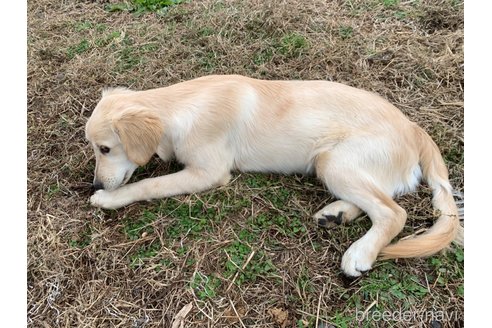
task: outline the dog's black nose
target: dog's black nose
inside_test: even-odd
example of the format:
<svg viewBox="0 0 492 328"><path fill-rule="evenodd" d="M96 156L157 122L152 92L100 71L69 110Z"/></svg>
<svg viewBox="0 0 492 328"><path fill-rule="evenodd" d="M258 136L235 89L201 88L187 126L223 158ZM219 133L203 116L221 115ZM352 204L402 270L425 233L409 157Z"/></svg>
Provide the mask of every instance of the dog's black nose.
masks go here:
<svg viewBox="0 0 492 328"><path fill-rule="evenodd" d="M104 189L104 187L102 183L98 181L94 182L92 186L94 190L95 191L99 190Z"/></svg>

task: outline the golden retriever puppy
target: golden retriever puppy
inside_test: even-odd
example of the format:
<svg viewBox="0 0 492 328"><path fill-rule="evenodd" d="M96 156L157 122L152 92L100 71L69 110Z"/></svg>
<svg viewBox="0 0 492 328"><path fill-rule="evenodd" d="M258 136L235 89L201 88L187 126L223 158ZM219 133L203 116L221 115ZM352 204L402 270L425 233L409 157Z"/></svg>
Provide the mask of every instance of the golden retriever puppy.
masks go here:
<svg viewBox="0 0 492 328"><path fill-rule="evenodd" d="M313 216L321 226L350 222L365 212L372 221L372 227L364 236L352 244L342 258L342 271L349 276L358 276L370 269L377 258L394 258L428 256L448 246L453 240L461 241L463 235L446 168L437 146L422 129L410 121L395 107L377 95L337 83L322 81L264 81L235 75L231 76L208 76L162 88L138 92L120 88L105 90L86 126L86 136L94 149L96 160L94 184L96 191L89 201L93 206L115 209L137 201L156 199L180 194L200 192L229 182L232 170L288 173L316 174L338 200L326 206ZM396 196L415 190L422 177L433 190L433 204L439 215L437 221L426 233L392 244L388 244L403 228L407 217L406 212L392 199ZM186 166L179 172L126 184L137 167L145 165L155 153L165 162L173 157Z"/></svg>

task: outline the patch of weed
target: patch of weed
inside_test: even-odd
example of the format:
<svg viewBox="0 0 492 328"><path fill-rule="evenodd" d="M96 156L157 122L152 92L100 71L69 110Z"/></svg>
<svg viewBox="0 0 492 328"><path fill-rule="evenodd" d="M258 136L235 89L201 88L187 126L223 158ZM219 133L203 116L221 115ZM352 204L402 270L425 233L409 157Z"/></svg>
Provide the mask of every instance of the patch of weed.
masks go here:
<svg viewBox="0 0 492 328"><path fill-rule="evenodd" d="M337 311L331 320L333 324L335 324L336 327L341 328L349 328L354 327L355 321L356 323L356 318L352 317L353 316L348 316L342 312Z"/></svg>
<svg viewBox="0 0 492 328"><path fill-rule="evenodd" d="M186 246L179 246L181 247L177 248L176 252L179 257L181 257L185 256L188 251L188 247Z"/></svg>
<svg viewBox="0 0 492 328"><path fill-rule="evenodd" d="M402 271L397 269L392 262L387 262L380 266L375 270L371 271L368 277L364 279L360 288L359 293L352 296L352 301L356 304L362 300L371 301L375 299L379 300L378 305L391 308L391 304L395 304L399 301L405 300L405 304L409 306L422 299L428 294L428 290L417 276L406 274ZM360 295L361 299L357 299Z"/></svg>
<svg viewBox="0 0 492 328"><path fill-rule="evenodd" d="M215 32L213 28L208 26L206 26L199 29L198 34L203 37L205 37L213 35Z"/></svg>
<svg viewBox="0 0 492 328"><path fill-rule="evenodd" d="M84 248L90 244L92 240L92 229L89 224L85 226L85 227L77 237L70 240L69 243L70 247L74 248L78 248L80 249Z"/></svg>
<svg viewBox="0 0 492 328"><path fill-rule="evenodd" d="M358 291L347 298L347 303L356 309L362 309L364 305L378 299L378 303L371 310L373 311L406 310L418 302L422 301L428 294L428 290L425 285L425 281L414 275L398 270L392 262L385 262L374 270L370 272L368 276L363 280ZM394 309L394 304L404 304L403 309Z"/></svg>
<svg viewBox="0 0 492 328"><path fill-rule="evenodd" d="M249 223L253 230L258 232L263 231L266 229L271 229L280 232L283 236L290 237L298 236L299 234L303 234L307 232L306 226L302 223L300 216L296 216L295 214L284 215L278 214L273 214L268 212L266 213L261 213L258 215L249 219Z"/></svg>
<svg viewBox="0 0 492 328"><path fill-rule="evenodd" d="M104 47L112 43L114 41L113 40L117 39L121 36L121 32L117 31L112 31L112 32L101 37L96 39L95 42L94 42L97 47Z"/></svg>
<svg viewBox="0 0 492 328"><path fill-rule="evenodd" d="M93 27L93 23L89 21L83 21L81 22L77 22L75 25L75 29L77 32L81 32L82 31L91 29Z"/></svg>
<svg viewBox="0 0 492 328"><path fill-rule="evenodd" d="M161 247L161 246L160 242L155 241L151 243L150 244L141 246L137 251L130 255L130 267L133 269L143 266L148 260L154 258L158 253Z"/></svg>
<svg viewBox="0 0 492 328"><path fill-rule="evenodd" d="M105 10L109 12L130 11L134 10L133 9L133 6L129 3L111 3L105 5Z"/></svg>
<svg viewBox="0 0 492 328"><path fill-rule="evenodd" d="M256 52L253 57L253 63L256 65L262 65L267 63L270 62L273 57L273 50L270 48L266 48L268 49L263 49Z"/></svg>
<svg viewBox="0 0 492 328"><path fill-rule="evenodd" d="M278 47L278 51L283 55L287 57L297 57L303 53L308 47L308 42L304 36L294 32L286 35L281 38Z"/></svg>
<svg viewBox="0 0 492 328"><path fill-rule="evenodd" d="M399 10L394 13L394 15L397 19L401 20L407 17L408 15L408 13L404 11Z"/></svg>
<svg viewBox="0 0 492 328"><path fill-rule="evenodd" d="M127 45L123 47L123 49L119 52L119 56L117 60L117 67L119 71L124 71L129 70L137 66L143 62L143 60L140 56L136 48L128 44L128 42L127 41Z"/></svg>
<svg viewBox="0 0 492 328"><path fill-rule="evenodd" d="M169 259L165 258L166 259L161 259L156 266L155 269L156 272L160 272L163 268L174 268L175 266L173 262Z"/></svg>
<svg viewBox="0 0 492 328"><path fill-rule="evenodd" d="M161 14L165 13L169 6L177 5L183 2L185 0L133 0L130 2L117 3L107 4L105 7L106 10L110 12L126 11L131 12L137 14L141 14L147 12L152 12L156 13Z"/></svg>
<svg viewBox="0 0 492 328"><path fill-rule="evenodd" d="M400 0L381 0L381 4L382 3L384 7L389 8L393 8L399 5Z"/></svg>
<svg viewBox="0 0 492 328"><path fill-rule="evenodd" d="M282 209L286 207L290 200L292 195L292 191L287 188L283 187L282 188L278 188L266 190L265 192L260 195L270 202L273 206L274 207L278 209Z"/></svg>
<svg viewBox="0 0 492 328"><path fill-rule="evenodd" d="M464 284L459 284L456 290L457 294L464 298Z"/></svg>
<svg viewBox="0 0 492 328"><path fill-rule="evenodd" d="M299 290L303 293L310 293L314 292L314 288L311 282L311 280L307 270L304 266L301 270L301 271L297 277L297 285Z"/></svg>
<svg viewBox="0 0 492 328"><path fill-rule="evenodd" d="M102 23L97 23L99 24L96 24L95 28L97 32L105 32L103 31L107 30L108 26L106 24Z"/></svg>
<svg viewBox="0 0 492 328"><path fill-rule="evenodd" d="M429 292L423 279L399 269L391 262L385 262L369 273L369 275L360 281L360 288L352 295L345 294L343 295L350 307L358 311L362 311L368 304L377 299L377 303L370 310L370 311L362 324L355 314L351 315L347 312L343 312L332 318L332 322L341 327L352 327L351 323L357 322L364 327L373 327L375 318L371 314L374 310L381 313L384 311L407 311L420 302L424 302Z"/></svg>
<svg viewBox="0 0 492 328"><path fill-rule="evenodd" d="M207 228L208 224L208 220L206 218L184 217L172 225L167 229L167 233L170 238L176 238L181 236L188 235L193 237L198 235Z"/></svg>
<svg viewBox="0 0 492 328"><path fill-rule="evenodd" d="M158 212L173 219L173 222L167 227L166 232L169 238L174 239L185 236L193 238L200 236L203 231L211 231L215 224L225 217L230 216L246 207L250 206L251 202L249 199L236 194L232 197L219 191L214 191L198 196L191 196L189 202L185 203L179 201L171 198L162 201L159 207Z"/></svg>
<svg viewBox="0 0 492 328"><path fill-rule="evenodd" d="M123 229L127 237L131 240L136 240L140 238L144 232L148 234L153 233L154 231L152 224L156 219L156 214L146 210L142 215L142 216L136 219L130 218L125 221Z"/></svg>
<svg viewBox="0 0 492 328"><path fill-rule="evenodd" d="M350 26L340 26L339 31L339 36L344 40L351 38L353 36L353 32L354 32L352 27Z"/></svg>
<svg viewBox="0 0 492 328"><path fill-rule="evenodd" d="M446 151L443 151L443 157L446 163L463 163L464 161L464 153L462 149L455 148L451 148Z"/></svg>
<svg viewBox="0 0 492 328"><path fill-rule="evenodd" d="M48 187L47 194L49 199L50 199L61 192L61 188L60 188L59 184L54 184L49 186Z"/></svg>
<svg viewBox="0 0 492 328"><path fill-rule="evenodd" d="M154 52L158 50L159 48L159 44L155 43L150 43L146 44L141 46L143 47L140 48L143 53Z"/></svg>
<svg viewBox="0 0 492 328"><path fill-rule="evenodd" d="M199 60L199 61L201 68L208 72L212 72L217 66L217 57L214 51L207 51Z"/></svg>
<svg viewBox="0 0 492 328"><path fill-rule="evenodd" d="M449 282L458 280L463 279L464 275L464 252L462 248L457 248L447 252L446 256L436 256L432 257L427 260L433 272L428 275L429 284L435 284L439 286L447 286ZM461 285L462 289L464 293L464 287L465 286Z"/></svg>
<svg viewBox="0 0 492 328"><path fill-rule="evenodd" d="M76 55L79 55L89 50L91 46L88 40L84 39L77 44L69 47L67 50L67 55L69 59L73 59Z"/></svg>
<svg viewBox="0 0 492 328"><path fill-rule="evenodd" d="M245 180L246 185L252 188L259 188L270 187L274 182L269 175L265 174L261 174L257 173L259 174L248 174Z"/></svg>
<svg viewBox="0 0 492 328"><path fill-rule="evenodd" d="M314 327L315 321L315 319L314 318L310 318L308 319L298 319L296 322L296 328L307 328ZM317 327L325 327L321 325L320 325ZM329 327L328 325L327 327Z"/></svg>
<svg viewBox="0 0 492 328"><path fill-rule="evenodd" d="M235 284L240 285L248 281L251 282L255 282L258 277L266 277L275 272L276 272L276 268L270 259L266 259L266 254L262 251L256 251L254 255L243 269L243 267L253 251L251 245L249 244L256 240L256 236L249 231L243 229L238 233L239 240L235 241L225 248L223 250L227 259L224 266L224 277L232 279L237 275L235 282Z"/></svg>
<svg viewBox="0 0 492 328"><path fill-rule="evenodd" d="M190 283L190 287L194 292L199 299L204 301L208 299L212 299L216 297L218 288L221 286L221 282L218 278L213 275L208 276L203 274L197 271L193 276L192 280Z"/></svg>
<svg viewBox="0 0 492 328"><path fill-rule="evenodd" d="M210 222L216 218L216 213L213 207L209 207L207 208L201 200L198 200L189 204L188 206L173 199L168 199L160 209L176 219L167 229L167 234L169 238L175 239L186 235L193 237L199 236L204 231L210 229Z"/></svg>

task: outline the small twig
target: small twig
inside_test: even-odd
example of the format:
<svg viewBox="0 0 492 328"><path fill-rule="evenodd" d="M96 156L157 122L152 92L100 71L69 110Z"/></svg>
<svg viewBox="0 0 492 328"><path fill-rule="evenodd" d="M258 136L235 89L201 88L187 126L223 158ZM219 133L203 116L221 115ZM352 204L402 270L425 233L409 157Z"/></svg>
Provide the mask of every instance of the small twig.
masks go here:
<svg viewBox="0 0 492 328"><path fill-rule="evenodd" d="M452 102L446 102L440 101L440 104L446 106L464 106L464 102L460 101Z"/></svg>
<svg viewBox="0 0 492 328"><path fill-rule="evenodd" d="M424 274L426 282L427 289L430 295L431 293L432 295L431 290L429 284L429 282L426 274L424 271Z"/></svg>
<svg viewBox="0 0 492 328"><path fill-rule="evenodd" d="M436 285L437 284L439 279L441 275L441 272L439 271L438 275L432 287L434 289Z"/></svg>
<svg viewBox="0 0 492 328"><path fill-rule="evenodd" d="M377 304L377 300L374 300L365 310L363 314L362 318L366 318L366 316L370 309L376 304Z"/></svg>
<svg viewBox="0 0 492 328"><path fill-rule="evenodd" d="M238 270L233 278L233 279L226 290L226 293L231 288L238 276L240 272L244 271L244 270L255 254L257 252L253 250L250 254L246 261L244 263L240 270Z"/></svg>
<svg viewBox="0 0 492 328"><path fill-rule="evenodd" d="M325 290L326 285L324 283L323 285L323 289L321 293L320 294L318 302L316 317L316 322L315 326L316 328L318 327L319 317L320 308L321 300Z"/></svg>
<svg viewBox="0 0 492 328"><path fill-rule="evenodd" d="M233 300L229 300L232 308L237 317L243 328L247 328L246 327L242 321L242 320L237 311L232 301Z"/></svg>

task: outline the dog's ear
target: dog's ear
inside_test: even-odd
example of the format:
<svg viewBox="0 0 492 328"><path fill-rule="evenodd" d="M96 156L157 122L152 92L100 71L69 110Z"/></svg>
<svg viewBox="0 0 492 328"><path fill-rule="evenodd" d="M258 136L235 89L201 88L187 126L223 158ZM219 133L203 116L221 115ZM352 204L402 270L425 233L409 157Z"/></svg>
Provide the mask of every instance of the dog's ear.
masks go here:
<svg viewBox="0 0 492 328"><path fill-rule="evenodd" d="M115 117L112 123L114 132L118 135L127 155L130 160L140 166L145 165L151 159L152 155L156 153L163 131L162 123L157 115L149 110L145 109L126 109Z"/></svg>

